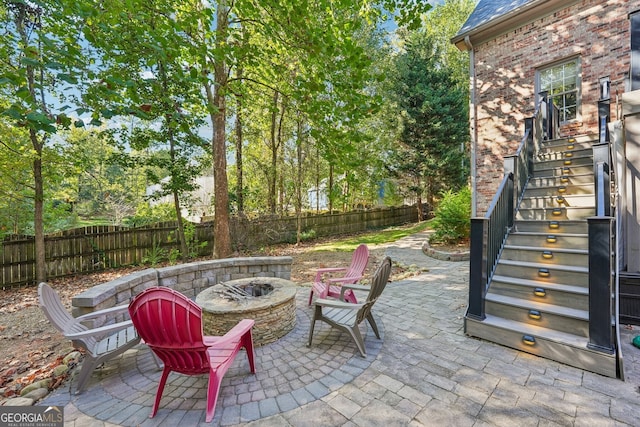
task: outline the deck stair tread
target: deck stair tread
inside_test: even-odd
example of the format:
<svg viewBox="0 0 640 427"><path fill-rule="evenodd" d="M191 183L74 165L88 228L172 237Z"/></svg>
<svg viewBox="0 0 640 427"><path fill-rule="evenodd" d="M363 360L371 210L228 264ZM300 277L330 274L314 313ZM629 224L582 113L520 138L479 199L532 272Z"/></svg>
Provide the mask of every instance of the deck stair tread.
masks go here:
<svg viewBox="0 0 640 427"><path fill-rule="evenodd" d="M538 301L524 299L496 294L488 293L486 297L487 301L520 308L528 310L533 309L538 310L544 313L552 314L581 320L588 321L589 317L588 311L550 304Z"/></svg>
<svg viewBox="0 0 640 427"><path fill-rule="evenodd" d="M558 232L554 230L550 230L546 232L524 231L515 231L509 234L511 236L527 236L542 237L547 235L552 234L559 237L588 237L588 234L582 233L568 233Z"/></svg>
<svg viewBox="0 0 640 427"><path fill-rule="evenodd" d="M588 288L586 287L566 284L545 282L536 280L520 278L510 277L511 276L493 275L492 281L524 286L534 288L540 288L584 295L588 295Z"/></svg>
<svg viewBox="0 0 640 427"><path fill-rule="evenodd" d="M548 247L537 247L531 246L513 245L505 244L504 249L518 250L525 251L538 252L551 251L555 253L580 254L584 255L588 255L588 249L579 249L559 247L557 248L551 249ZM559 233L553 233L557 235ZM549 234L548 232L544 234Z"/></svg>
<svg viewBox="0 0 640 427"><path fill-rule="evenodd" d="M489 324L498 328L509 330L542 338L550 341L572 346L578 348L586 348L588 343L588 338L539 326L531 324L519 322L487 314L482 323Z"/></svg>
<svg viewBox="0 0 640 427"><path fill-rule="evenodd" d="M542 141L534 156L530 175L522 193L518 195L514 222L500 248L502 252L495 261L484 296L487 305L483 318L465 315L465 332L470 335L608 376L616 376L616 356L589 348L589 287L588 283L589 231L587 219L595 215L595 193L593 163L593 145L599 143L598 135L590 134Z"/></svg>
<svg viewBox="0 0 640 427"><path fill-rule="evenodd" d="M587 274L589 271L588 267L582 267L578 266L566 265L555 264L551 266L547 264L536 262L518 261L510 260L506 260L500 259L498 263L503 265L518 266L522 267L539 268L546 268L551 269L557 271L561 271L579 273L583 273Z"/></svg>

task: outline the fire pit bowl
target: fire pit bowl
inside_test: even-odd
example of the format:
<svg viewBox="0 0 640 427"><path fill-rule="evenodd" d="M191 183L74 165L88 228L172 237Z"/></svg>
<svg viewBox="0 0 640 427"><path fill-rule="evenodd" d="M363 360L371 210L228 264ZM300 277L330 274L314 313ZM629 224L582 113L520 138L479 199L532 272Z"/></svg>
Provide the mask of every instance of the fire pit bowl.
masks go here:
<svg viewBox="0 0 640 427"><path fill-rule="evenodd" d="M246 318L255 320L253 331L254 345L259 346L273 342L290 332L295 327L295 297L297 289L295 283L284 279L273 277L254 277L228 281L208 288L198 294L195 301L202 309L203 330L206 335L222 336L241 320Z"/></svg>

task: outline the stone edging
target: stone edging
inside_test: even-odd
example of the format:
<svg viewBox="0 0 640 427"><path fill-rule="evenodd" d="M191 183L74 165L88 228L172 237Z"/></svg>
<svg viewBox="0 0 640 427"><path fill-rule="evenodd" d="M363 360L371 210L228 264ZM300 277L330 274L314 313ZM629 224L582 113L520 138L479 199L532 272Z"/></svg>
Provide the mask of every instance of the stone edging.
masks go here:
<svg viewBox="0 0 640 427"><path fill-rule="evenodd" d="M470 252L458 252L454 253L439 251L430 246L429 240L428 236L422 246L422 251L428 256L438 260L455 262L468 261L470 258Z"/></svg>
<svg viewBox="0 0 640 427"><path fill-rule="evenodd" d="M159 268L151 268L129 274L93 287L73 297L72 302L72 312L75 317L98 310L104 309L119 305L128 304L131 298L146 289L153 286L166 286L182 293L190 298L194 298L199 292L215 284L231 280L252 277L275 277L290 280L291 275L292 257L288 256L279 257L242 257L202 261ZM93 327L102 326L94 323Z"/></svg>

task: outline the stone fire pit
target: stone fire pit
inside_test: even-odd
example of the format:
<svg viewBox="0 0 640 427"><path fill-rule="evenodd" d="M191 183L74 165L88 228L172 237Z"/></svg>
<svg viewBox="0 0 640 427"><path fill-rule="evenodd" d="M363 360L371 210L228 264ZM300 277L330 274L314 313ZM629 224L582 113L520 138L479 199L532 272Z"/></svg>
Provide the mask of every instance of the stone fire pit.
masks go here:
<svg viewBox="0 0 640 427"><path fill-rule="evenodd" d="M254 345L259 346L273 342L290 332L295 327L295 297L297 289L295 283L284 279L273 277L254 277L228 281L208 288L198 294L195 301L202 309L203 330L206 335L222 336L241 320L247 318L256 320L253 330Z"/></svg>

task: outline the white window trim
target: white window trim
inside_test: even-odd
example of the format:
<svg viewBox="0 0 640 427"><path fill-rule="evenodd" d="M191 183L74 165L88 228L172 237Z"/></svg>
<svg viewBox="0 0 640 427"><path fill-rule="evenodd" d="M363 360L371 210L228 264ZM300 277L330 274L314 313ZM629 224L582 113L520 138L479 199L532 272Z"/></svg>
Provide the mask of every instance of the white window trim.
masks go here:
<svg viewBox="0 0 640 427"><path fill-rule="evenodd" d="M572 57L548 63L538 66L535 70L535 87L536 99L541 90L541 73L546 70L556 67L560 65L572 62L576 62L576 75L577 73L576 82L577 89L576 98L576 118L569 120L560 122L560 124L566 124L582 122L581 108L582 102L582 81L581 58L577 55Z"/></svg>

